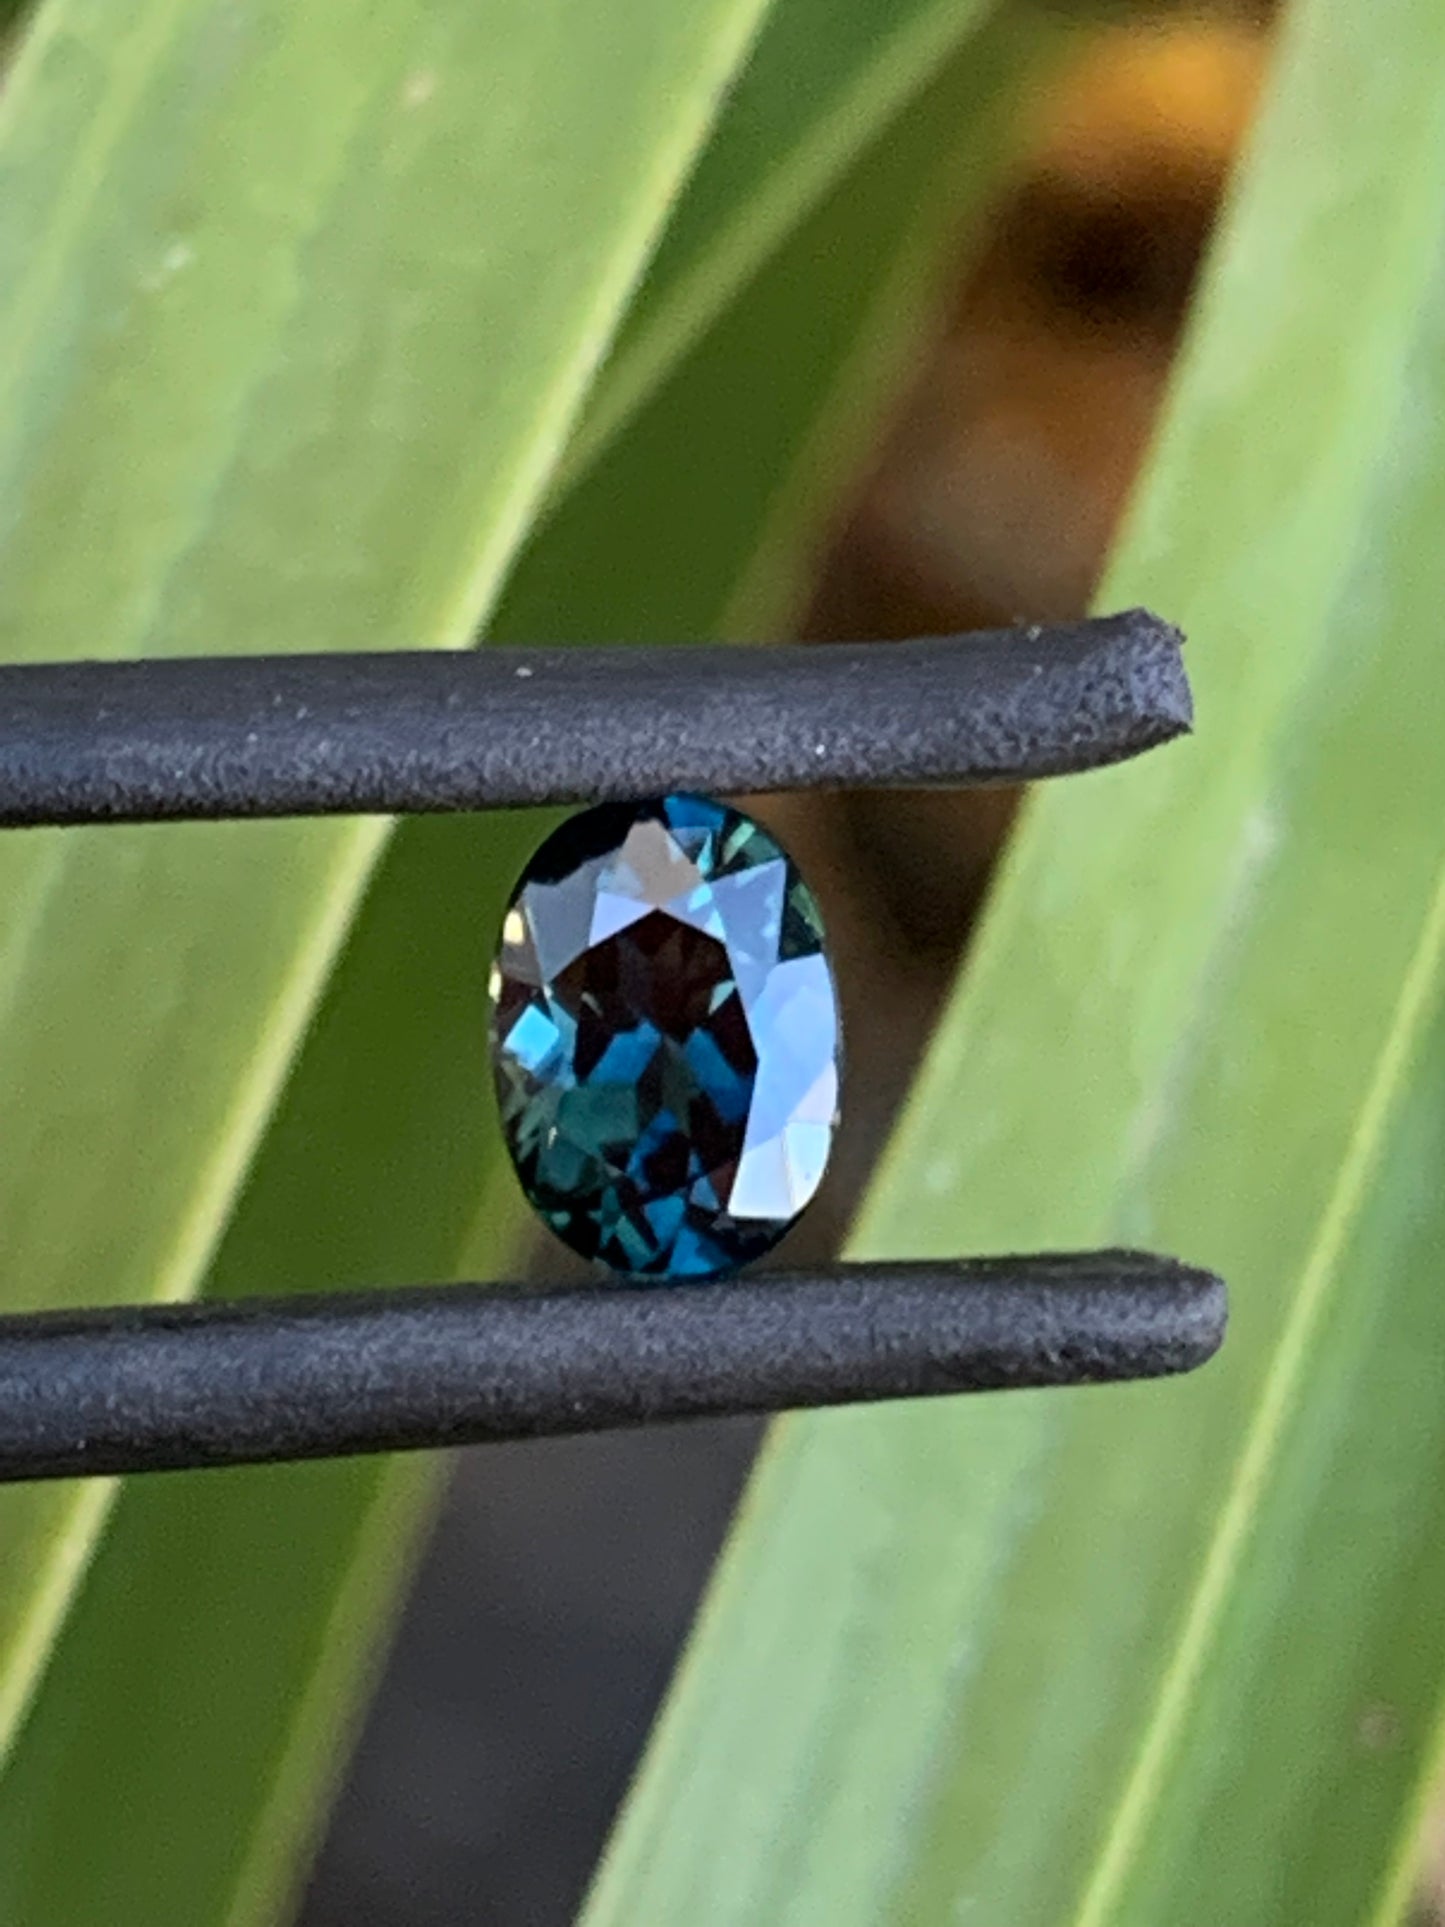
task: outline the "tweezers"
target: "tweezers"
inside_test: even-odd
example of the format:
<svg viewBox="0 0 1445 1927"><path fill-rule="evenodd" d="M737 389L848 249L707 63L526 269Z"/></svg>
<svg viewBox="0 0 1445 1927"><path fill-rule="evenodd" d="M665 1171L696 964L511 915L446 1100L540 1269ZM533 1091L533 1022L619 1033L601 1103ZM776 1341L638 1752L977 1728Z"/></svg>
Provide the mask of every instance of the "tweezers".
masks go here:
<svg viewBox="0 0 1445 1927"><path fill-rule="evenodd" d="M883 645L526 649L0 666L0 824L17 827L372 812L413 813L646 797L677 788L717 792L1014 783L1093 770L1151 750L1189 731L1192 710L1178 632L1144 611L1112 617ZM829 1266L697 1287L458 1285L0 1316L0 1481L261 1462L587 1431L704 1415L1159 1376L1191 1370L1218 1350L1227 1318L1224 1285L1210 1272L1146 1253L1107 1251Z"/></svg>

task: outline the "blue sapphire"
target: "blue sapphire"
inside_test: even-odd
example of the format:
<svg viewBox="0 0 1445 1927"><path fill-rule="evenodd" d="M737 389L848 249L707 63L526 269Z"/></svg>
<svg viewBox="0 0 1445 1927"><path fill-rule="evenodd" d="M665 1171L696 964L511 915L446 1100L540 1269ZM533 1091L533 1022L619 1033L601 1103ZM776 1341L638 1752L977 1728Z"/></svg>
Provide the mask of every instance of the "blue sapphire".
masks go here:
<svg viewBox="0 0 1445 1927"><path fill-rule="evenodd" d="M492 1046L503 1128L523 1188L543 1219L575 1250L620 1272L696 1280L732 1271L771 1248L814 1194L823 1174L836 1121L839 1055L837 1000L815 901L783 849L759 823L732 807L694 795L672 795L637 805L604 805L572 817L543 844L524 873L506 915L493 983Z"/></svg>

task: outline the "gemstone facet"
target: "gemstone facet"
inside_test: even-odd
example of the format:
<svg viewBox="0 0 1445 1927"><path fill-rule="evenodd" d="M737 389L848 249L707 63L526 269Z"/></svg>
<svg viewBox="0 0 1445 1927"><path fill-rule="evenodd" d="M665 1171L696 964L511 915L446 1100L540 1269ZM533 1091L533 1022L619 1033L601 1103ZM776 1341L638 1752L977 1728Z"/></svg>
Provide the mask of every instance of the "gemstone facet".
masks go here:
<svg viewBox="0 0 1445 1927"><path fill-rule="evenodd" d="M762 826L735 808L694 795L671 795L639 805L602 805L571 818L540 847L520 881L505 917L492 988L492 1051L503 1128L522 1186L543 1219L575 1250L620 1272L698 1279L730 1272L773 1246L814 1194L823 1174L837 1117L840 1045L837 1000L816 902L785 852Z"/></svg>

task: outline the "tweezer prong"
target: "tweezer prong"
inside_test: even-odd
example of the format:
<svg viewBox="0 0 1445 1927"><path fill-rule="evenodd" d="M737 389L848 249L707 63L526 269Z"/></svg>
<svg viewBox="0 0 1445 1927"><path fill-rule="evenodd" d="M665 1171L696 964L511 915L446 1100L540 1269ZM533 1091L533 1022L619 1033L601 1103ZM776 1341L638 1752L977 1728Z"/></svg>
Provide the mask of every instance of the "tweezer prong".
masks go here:
<svg viewBox="0 0 1445 1927"><path fill-rule="evenodd" d="M20 826L366 812L420 812L644 797L677 788L726 793L819 787L993 784L1092 769L1150 749L1189 729L1191 704L1176 630L1141 610L1107 619L892 645L494 651L0 667L0 824ZM583 1431L692 1416L1003 1388L1090 1383L1187 1371L1210 1357L1224 1333L1224 1286L1167 1258L1115 1253L850 1266L707 1287L535 1292L472 1286L0 1317L0 1481L243 1463Z"/></svg>
<svg viewBox="0 0 1445 1927"><path fill-rule="evenodd" d="M1142 610L1107 618L894 644L508 650L97 662L0 667L0 826L379 812L413 813L637 798L683 788L723 794L806 788L993 785L1092 769L1148 750L1189 729L1191 710L1177 631Z"/></svg>
<svg viewBox="0 0 1445 1927"><path fill-rule="evenodd" d="M1140 1253L1105 1252L912 1264L842 1265L817 1274L773 1274L722 1285L525 1292L522 1288L461 1286L243 1302L0 1318L0 1480L202 1467L583 1432L687 1417L1016 1387L1094 1383L1184 1372L1209 1359L1224 1334L1225 1290L1213 1275Z"/></svg>

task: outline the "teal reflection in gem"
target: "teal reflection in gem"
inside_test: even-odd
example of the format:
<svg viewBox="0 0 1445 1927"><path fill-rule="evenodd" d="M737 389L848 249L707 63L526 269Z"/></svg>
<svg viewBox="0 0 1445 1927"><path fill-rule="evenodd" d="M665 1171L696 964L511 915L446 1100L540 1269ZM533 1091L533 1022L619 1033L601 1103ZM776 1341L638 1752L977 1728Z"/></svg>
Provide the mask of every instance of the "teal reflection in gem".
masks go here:
<svg viewBox="0 0 1445 1927"><path fill-rule="evenodd" d="M837 1118L840 1043L837 1001L816 903L786 853L760 824L736 809L699 796L673 795L641 804L600 806L570 819L536 852L507 910L493 984L492 1049L503 1128L521 1183L542 1218L574 1249L622 1273L699 1280L732 1271L772 1247L812 1197L823 1175Z"/></svg>

